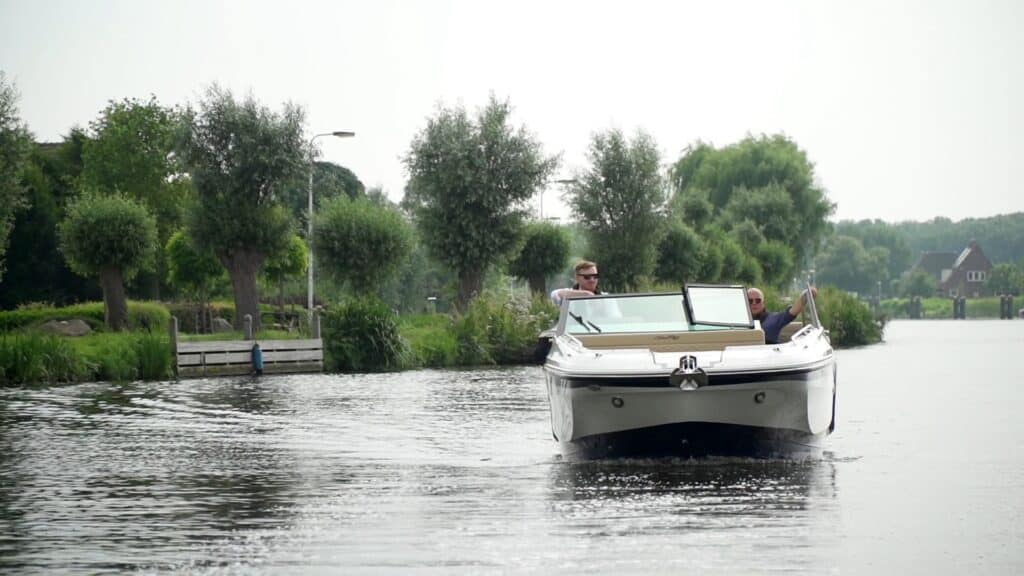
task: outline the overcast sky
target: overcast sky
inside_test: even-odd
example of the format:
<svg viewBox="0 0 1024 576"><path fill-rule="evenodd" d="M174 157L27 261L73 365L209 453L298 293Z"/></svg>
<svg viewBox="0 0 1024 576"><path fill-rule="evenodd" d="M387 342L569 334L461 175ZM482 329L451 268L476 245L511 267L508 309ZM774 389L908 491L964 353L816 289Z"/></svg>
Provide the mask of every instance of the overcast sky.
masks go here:
<svg viewBox="0 0 1024 576"><path fill-rule="evenodd" d="M86 126L110 100L155 95L164 106L196 102L214 81L242 96L250 92L274 110L287 100L305 107L308 132L355 130L356 139L319 139L323 159L350 167L367 186L379 185L397 202L407 177L400 159L438 105L462 104L474 112L491 94L511 100L514 123L526 125L551 153L563 154L562 178L583 167L592 133L616 126L630 135L640 128L657 139L666 165L697 139L722 147L751 134L785 133L806 151L840 219L879 218L890 221L982 217L1024 210L1024 196L1012 176L1024 160L1024 35L1019 33L1024 3L1012 1L705 1L701 2L587 1L278 1L0 0L0 67L21 92L20 114L38 141L58 141L73 125ZM554 183L544 196L545 215L568 215Z"/></svg>

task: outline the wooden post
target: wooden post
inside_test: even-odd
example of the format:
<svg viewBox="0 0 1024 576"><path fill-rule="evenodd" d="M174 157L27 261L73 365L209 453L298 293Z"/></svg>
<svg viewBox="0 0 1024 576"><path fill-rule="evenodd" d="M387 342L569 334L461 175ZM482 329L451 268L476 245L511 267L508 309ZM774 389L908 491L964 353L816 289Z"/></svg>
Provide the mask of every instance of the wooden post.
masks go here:
<svg viewBox="0 0 1024 576"><path fill-rule="evenodd" d="M244 336L245 340L253 340L253 320L252 315L246 314L244 317Z"/></svg>
<svg viewBox="0 0 1024 576"><path fill-rule="evenodd" d="M314 310L312 317L312 323L310 328L311 332L311 338L316 339L322 338L321 337L320 315L318 310Z"/></svg>
<svg viewBox="0 0 1024 576"><path fill-rule="evenodd" d="M178 372L177 352L178 338L178 320L176 316L171 316L169 324L169 335L171 354L171 360L175 376Z"/></svg>

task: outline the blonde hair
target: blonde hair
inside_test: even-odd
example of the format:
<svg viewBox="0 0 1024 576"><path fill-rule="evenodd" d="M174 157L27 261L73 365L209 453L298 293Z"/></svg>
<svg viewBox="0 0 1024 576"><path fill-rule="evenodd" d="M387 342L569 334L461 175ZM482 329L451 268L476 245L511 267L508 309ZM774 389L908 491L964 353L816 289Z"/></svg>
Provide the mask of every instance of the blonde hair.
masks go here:
<svg viewBox="0 0 1024 576"><path fill-rule="evenodd" d="M587 260L580 260L574 267L574 273L579 274L581 270L589 268L596 268L597 266L595 263Z"/></svg>

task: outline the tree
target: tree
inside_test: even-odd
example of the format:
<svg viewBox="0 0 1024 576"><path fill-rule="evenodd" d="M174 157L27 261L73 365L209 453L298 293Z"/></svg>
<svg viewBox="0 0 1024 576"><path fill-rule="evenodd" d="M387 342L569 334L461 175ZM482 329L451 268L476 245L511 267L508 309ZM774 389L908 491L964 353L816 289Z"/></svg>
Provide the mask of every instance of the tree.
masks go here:
<svg viewBox="0 0 1024 576"><path fill-rule="evenodd" d="M1011 294L1018 295L1024 287L1024 275L1015 265L1007 263L1002 263L994 266L990 273L985 286L987 292L994 295Z"/></svg>
<svg viewBox="0 0 1024 576"><path fill-rule="evenodd" d="M656 261L658 243L663 232L665 192L665 182L660 172L660 156L655 141L648 135L640 131L629 143L619 130L613 129L593 136L588 153L590 168L576 176L576 182L569 187L570 203L586 233L592 258L598 263L604 274L602 285L611 290L633 290L640 284L641 278L652 274Z"/></svg>
<svg viewBox="0 0 1024 576"><path fill-rule="evenodd" d="M763 281L771 286L782 289L789 283L794 271L794 258L792 249L781 243L773 241L767 241L754 248L753 253L761 267Z"/></svg>
<svg viewBox="0 0 1024 576"><path fill-rule="evenodd" d="M197 249L183 231L176 231L170 238L165 247L165 255L168 271L168 282L182 293L198 302L201 310L201 319L197 324L197 330L202 333L211 329L212 317L209 307L211 297L221 284L226 281L224 268L211 251L204 251Z"/></svg>
<svg viewBox="0 0 1024 576"><path fill-rule="evenodd" d="M927 298L935 295L937 287L937 282L933 276L923 270L917 270L903 278L900 287L900 292L902 296L907 298L918 297L922 297Z"/></svg>
<svg viewBox="0 0 1024 576"><path fill-rule="evenodd" d="M675 196L707 192L709 201L713 205L716 219L752 216L760 224L765 220L763 231L767 239L782 242L793 249L796 262L800 264L816 253L827 228L827 218L835 207L827 199L825 191L815 183L814 169L805 152L784 135L748 137L738 143L719 149L700 142L688 148L669 172ZM777 198L780 191L788 197L790 214L781 214L787 207ZM730 207L730 213L723 214L735 195L744 196ZM786 222L786 226L773 225L773 218ZM758 201L765 203L759 208L771 211L756 213Z"/></svg>
<svg viewBox="0 0 1024 576"><path fill-rule="evenodd" d="M183 220L183 208L191 201L192 187L184 176L174 153L174 149L180 129L181 115L178 110L162 107L152 95L148 100L128 99L118 102L110 102L97 119L90 124L90 133L83 146L80 184L83 189L103 193L121 194L143 203L156 218L160 246L165 245L173 232L181 227ZM157 255L155 274L150 278L149 297L160 298L160 284L166 277L166 264L161 251Z"/></svg>
<svg viewBox="0 0 1024 576"><path fill-rule="evenodd" d="M68 215L59 228L61 250L72 269L83 276L98 276L103 290L106 323L109 328L118 331L127 327L127 306L124 288L124 281L130 279L140 270L151 264L156 245L156 223L143 205L122 196L85 195L68 207Z"/></svg>
<svg viewBox="0 0 1024 576"><path fill-rule="evenodd" d="M832 284L844 290L857 292L863 294L875 283L875 276L871 270L871 261L867 252L856 238L845 236L836 236L831 239L823 252L815 261L817 270L816 275L818 282L822 284Z"/></svg>
<svg viewBox="0 0 1024 576"><path fill-rule="evenodd" d="M19 116L18 104L18 94L14 86L7 82L5 74L0 70L0 280L3 279L8 242L16 212L25 205L25 189L21 180L22 172L28 160L31 149L32 138Z"/></svg>
<svg viewBox="0 0 1024 576"><path fill-rule="evenodd" d="M343 196L354 199L367 195L365 186L350 169L330 162L318 161L313 164L314 214L319 213L321 205L336 197ZM281 200L302 229L306 228L308 213L308 164L301 174L282 189Z"/></svg>
<svg viewBox="0 0 1024 576"><path fill-rule="evenodd" d="M235 327L241 329L246 315L252 315L255 330L260 328L257 277L268 255L284 251L292 233L292 223L286 209L277 201L280 188L306 170L307 151L302 131L303 111L288 103L281 114L273 113L250 96L238 103L229 91L212 85L199 105L199 113L186 113L187 129L181 148L183 159L192 178L198 199L188 217L188 228L198 248L212 250L228 271L233 287L235 307Z"/></svg>
<svg viewBox="0 0 1024 576"><path fill-rule="evenodd" d="M698 282L703 280L700 276L705 249L704 244L699 235L689 226L680 222L672 222L658 246L658 256L655 277L660 281L682 285L689 282Z"/></svg>
<svg viewBox="0 0 1024 576"><path fill-rule="evenodd" d="M293 234L283 252L275 254L269 256L263 268L263 276L270 284L278 288L278 309L280 314L284 314L284 301L285 283L288 279L301 277L307 271L308 261L308 251L306 243L298 235Z"/></svg>
<svg viewBox="0 0 1024 576"><path fill-rule="evenodd" d="M558 164L558 158L544 156L540 143L523 127L513 128L510 124L511 106L507 101L499 102L492 96L486 106L471 120L463 107L442 108L413 140L405 161L410 177L403 204L413 215L421 236L436 258L452 268L459 277L456 305L463 310L472 297L480 291L486 269L514 249L522 222L526 214L525 203L548 180Z"/></svg>
<svg viewBox="0 0 1024 576"><path fill-rule="evenodd" d="M327 202L316 217L314 232L315 236L315 252L319 259L321 270L325 270L339 281L346 282L353 291L360 295L369 295L394 274L411 249L411 230L400 214L394 210L376 205L366 198L350 200L346 197L337 197Z"/></svg>
<svg viewBox="0 0 1024 576"><path fill-rule="evenodd" d="M509 274L528 280L531 292L536 295L546 293L545 279L563 269L569 256L570 242L568 235L560 226L547 222L531 222L525 226L523 247L509 263Z"/></svg>

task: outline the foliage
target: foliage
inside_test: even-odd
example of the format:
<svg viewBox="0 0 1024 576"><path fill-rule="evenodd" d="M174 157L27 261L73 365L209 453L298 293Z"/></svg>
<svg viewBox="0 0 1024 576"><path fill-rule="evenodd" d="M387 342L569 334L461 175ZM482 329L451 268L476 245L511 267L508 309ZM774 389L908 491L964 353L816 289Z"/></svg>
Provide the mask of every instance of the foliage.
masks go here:
<svg viewBox="0 0 1024 576"><path fill-rule="evenodd" d="M663 230L663 206L665 199L665 183L660 171L660 156L655 142L649 135L640 132L628 143L621 131L613 129L593 136L588 152L589 168L576 176L576 182L569 187L570 203L586 233L590 248L589 257L597 262L603 274L602 286L611 291L630 291L640 284L642 278L652 274L656 263L658 246Z"/></svg>
<svg viewBox="0 0 1024 576"><path fill-rule="evenodd" d="M730 223L751 219L760 226L767 240L777 241L794 249L794 262L801 263L815 254L827 228L826 217L834 210L824 191L815 182L814 168L804 152L784 135L755 137L749 136L740 142L720 149L700 141L689 147L671 169L670 179L676 197L672 205L684 205L687 197L695 194L706 195L714 209L714 217L727 229Z"/></svg>
<svg viewBox="0 0 1024 576"><path fill-rule="evenodd" d="M524 204L550 177L557 165L557 158L544 156L539 142L522 127L515 129L509 123L511 107L507 101L499 102L493 96L474 119L469 118L463 107L441 108L414 139L404 160L410 176L403 205L412 213L423 241L437 259L454 270L459 278L458 306L463 307L481 290L484 273L488 266L506 255L514 248L525 212Z"/></svg>
<svg viewBox="0 0 1024 576"><path fill-rule="evenodd" d="M105 268L112 267L119 269L126 279L130 279L141 269L151 264L156 244L156 223L143 205L122 196L85 195L68 206L67 217L59 226L60 248L73 271L84 276L96 276Z"/></svg>
<svg viewBox="0 0 1024 576"><path fill-rule="evenodd" d="M454 323L454 330L458 345L458 360L460 365L515 364L531 362L539 333L551 327L557 320L557 311L546 296L537 296L530 300L518 299L509 300L486 295L473 301L465 313L456 317Z"/></svg>
<svg viewBox="0 0 1024 576"><path fill-rule="evenodd" d="M25 334L0 334L0 386L9 386L36 383L55 383L79 381L89 378L91 367L76 351L66 339L35 333Z"/></svg>
<svg viewBox="0 0 1024 576"><path fill-rule="evenodd" d="M903 222L893 225L896 232L905 238L910 247L912 253L915 257L923 251L937 251L960 252L972 239L977 241L993 264L1017 261L1024 252L1024 211L984 218L968 218L956 221L946 217L938 217L925 222Z"/></svg>
<svg viewBox="0 0 1024 576"><path fill-rule="evenodd" d="M307 152L302 132L303 111L294 105L286 105L281 114L273 113L250 96L237 103L231 93L214 85L208 89L197 114L190 110L185 115L187 128L180 149L184 164L192 177L198 199L188 217L188 229L198 248L212 250L231 274L238 319L247 314L258 317L258 291L256 277L267 256L284 250L289 240L292 226L287 210L279 203L278 195L285 184L304 172Z"/></svg>
<svg viewBox="0 0 1024 576"><path fill-rule="evenodd" d="M318 214L324 204L333 199L343 197L355 199L367 196L365 186L349 168L325 161L315 161L313 165L313 190L314 214ZM280 199L294 219L304 230L307 226L309 193L308 174L308 163L301 172L286 185L282 187Z"/></svg>
<svg viewBox="0 0 1024 576"><path fill-rule="evenodd" d="M838 347L860 346L881 341L882 335L881 322L876 319L867 305L861 300L835 287L827 286L819 290L815 301L822 325L829 330L832 343Z"/></svg>
<svg viewBox="0 0 1024 576"><path fill-rule="evenodd" d="M525 226L523 245L519 252L509 263L509 273L517 277L525 279L530 283L531 291L536 294L546 293L545 278L562 270L565 266L569 255L570 243L568 233L558 225L548 222L531 222Z"/></svg>
<svg viewBox="0 0 1024 576"><path fill-rule="evenodd" d="M1009 263L1002 263L994 266L990 273L985 286L986 291L991 294L1020 294L1024 288L1024 273L1014 265Z"/></svg>
<svg viewBox="0 0 1024 576"><path fill-rule="evenodd" d="M880 220L863 220L858 222L842 221L835 225L835 235L857 238L866 250L878 247L888 250L888 256L884 265L888 273L888 278L897 278L912 265L916 255L912 251L905 235L895 226Z"/></svg>
<svg viewBox="0 0 1024 576"><path fill-rule="evenodd" d="M9 241L8 251L12 256L8 260L0 291L0 308L12 309L25 302L42 301L63 305L78 301L98 300L102 295L99 285L72 272L60 255L58 247L57 226L63 215L66 201L76 195L74 183L80 170L80 154L84 135L74 130L61 145L35 146L22 173L22 179L26 186L28 206L17 212Z"/></svg>
<svg viewBox="0 0 1024 576"><path fill-rule="evenodd" d="M453 321L451 316L439 314L426 314L414 316L407 316L402 318L400 324L400 332L403 338L409 343L413 359L414 365L425 367L447 367L456 365L458 358L458 344L453 328Z"/></svg>
<svg viewBox="0 0 1024 576"><path fill-rule="evenodd" d="M25 203L25 191L21 179L22 172L29 158L32 140L26 125L20 120L18 106L18 94L14 86L8 82L4 73L0 70L0 280L3 279L6 252L15 214Z"/></svg>
<svg viewBox="0 0 1024 576"><path fill-rule="evenodd" d="M104 321L104 305L100 302L93 302L61 307L55 307L43 305L26 305L11 311L0 311L0 332L5 332L34 327L51 320L60 320L81 319L87 323L95 330L102 329ZM129 301L127 306L129 323L134 328L163 333L167 330L170 317L168 309L158 303Z"/></svg>
<svg viewBox="0 0 1024 576"><path fill-rule="evenodd" d="M271 255L267 260L263 268L263 276L272 283L278 283L290 278L299 277L307 271L308 261L308 251L305 242L297 235L293 234L290 238L286 248L283 252Z"/></svg>
<svg viewBox="0 0 1024 576"><path fill-rule="evenodd" d="M211 251L199 251L183 231L177 231L170 238L165 247L165 253L168 265L168 279L171 285L175 287L190 297L202 301L208 300L219 285L223 283L225 278L224 270Z"/></svg>
<svg viewBox="0 0 1024 576"><path fill-rule="evenodd" d="M935 295L937 288L937 283L933 276L925 271L919 269L908 275L902 279L899 289L900 295L905 298L916 297L926 298Z"/></svg>
<svg viewBox="0 0 1024 576"><path fill-rule="evenodd" d="M327 202L316 217L315 234L315 252L320 263L319 269L327 272L340 282L346 282L355 294L365 295L375 291L394 274L411 251L412 235L410 227L398 211L376 205L364 198L352 200L342 196Z"/></svg>
<svg viewBox="0 0 1024 576"><path fill-rule="evenodd" d="M701 282L700 272L705 249L704 244L699 235L689 226L677 221L669 225L665 234L658 246L658 258L655 273L655 277L660 281L672 284L678 287L686 283Z"/></svg>
<svg viewBox="0 0 1024 576"><path fill-rule="evenodd" d="M842 236L838 236L830 239L825 249L815 261L816 265L816 278L820 284L832 284L844 290L865 294L871 292L877 277L872 266L872 260L857 238Z"/></svg>
<svg viewBox="0 0 1024 576"><path fill-rule="evenodd" d="M323 337L325 356L325 366L328 371L357 372L385 371L401 369L408 361L409 353L408 345L399 333L397 316L377 297L369 296L352 300L327 311L323 318Z"/></svg>
<svg viewBox="0 0 1024 576"><path fill-rule="evenodd" d="M753 252L761 268L763 282L772 286L782 288L788 284L793 275L795 266L793 251L787 246L775 241L766 241L755 248Z"/></svg>

